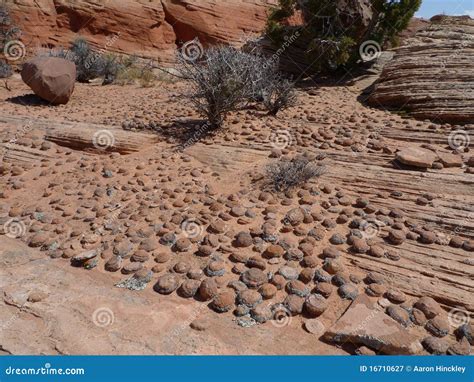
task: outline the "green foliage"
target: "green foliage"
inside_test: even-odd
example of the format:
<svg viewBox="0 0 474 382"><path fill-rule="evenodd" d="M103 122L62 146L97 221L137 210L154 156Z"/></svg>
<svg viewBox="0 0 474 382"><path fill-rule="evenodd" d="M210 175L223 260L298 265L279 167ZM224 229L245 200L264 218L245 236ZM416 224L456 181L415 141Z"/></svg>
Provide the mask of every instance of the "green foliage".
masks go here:
<svg viewBox="0 0 474 382"><path fill-rule="evenodd" d="M344 66L350 66L359 61L358 48L364 41L375 40L382 46L387 43L396 43L398 34L407 27L410 20L421 5L422 0L371 0L373 15L368 27L358 23L345 4L337 0L308 0L304 1L292 0L279 0L278 7L272 11L267 21L266 32L272 41L280 48L284 38L290 30L295 31L295 27L288 27L284 21L298 10L303 15L304 25L299 27L300 34L296 43L299 47L304 47L308 56L308 61L312 63L312 69L317 72L328 72L336 70Z"/></svg>
<svg viewBox="0 0 474 382"><path fill-rule="evenodd" d="M87 82L102 75L106 63L104 57L100 53L93 51L88 42L83 38L76 38L71 45L70 49L74 56L74 61L76 65L77 73L77 80L80 82Z"/></svg>
<svg viewBox="0 0 474 382"><path fill-rule="evenodd" d="M281 21L286 18L291 16L294 12L295 0L279 0L279 7L277 8L272 9L271 14L270 12L269 20L274 21Z"/></svg>
<svg viewBox="0 0 474 382"><path fill-rule="evenodd" d="M394 43L398 34L406 28L414 14L420 7L423 0L372 0L372 6L378 15L378 21L372 33L371 38L381 43L388 41Z"/></svg>
<svg viewBox="0 0 474 382"><path fill-rule="evenodd" d="M308 53L310 57L314 62L313 68L320 72L326 72L334 70L347 63L351 57L351 51L356 44L354 40L348 36L336 37L331 36L330 38L324 39L317 38L312 40L309 46Z"/></svg>

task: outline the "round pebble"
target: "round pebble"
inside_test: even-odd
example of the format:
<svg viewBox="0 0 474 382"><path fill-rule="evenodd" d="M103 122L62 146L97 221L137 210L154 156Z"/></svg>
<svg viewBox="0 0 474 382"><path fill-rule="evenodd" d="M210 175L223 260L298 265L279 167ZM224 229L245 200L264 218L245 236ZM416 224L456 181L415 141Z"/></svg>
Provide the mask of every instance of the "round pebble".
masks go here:
<svg viewBox="0 0 474 382"><path fill-rule="evenodd" d="M176 290L178 288L179 284L179 279L176 275L172 274L168 274L160 277L154 287L154 290L161 294L169 294Z"/></svg>
<svg viewBox="0 0 474 382"><path fill-rule="evenodd" d="M320 315L327 309L328 305L326 299L322 296L318 294L310 294L306 299L304 303L304 308L307 314L311 317L316 317Z"/></svg>
<svg viewBox="0 0 474 382"><path fill-rule="evenodd" d="M358 295L358 290L356 286L352 284L348 283L347 283L338 288L338 292L341 297L345 299L347 299L354 300Z"/></svg>
<svg viewBox="0 0 474 382"><path fill-rule="evenodd" d="M212 299L216 296L218 292L218 288L216 282L213 278L207 278L209 279L204 279L201 283L199 289L199 294L200 298L204 301L208 301Z"/></svg>

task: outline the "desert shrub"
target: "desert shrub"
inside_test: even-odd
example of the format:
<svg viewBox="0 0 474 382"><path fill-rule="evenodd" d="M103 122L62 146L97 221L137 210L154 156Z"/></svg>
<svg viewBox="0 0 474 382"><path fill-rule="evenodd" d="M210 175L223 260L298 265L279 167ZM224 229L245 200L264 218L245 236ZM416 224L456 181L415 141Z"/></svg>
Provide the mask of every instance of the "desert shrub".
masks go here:
<svg viewBox="0 0 474 382"><path fill-rule="evenodd" d="M9 65L6 61L2 60L0 60L0 78L6 78L10 77L13 73L11 65Z"/></svg>
<svg viewBox="0 0 474 382"><path fill-rule="evenodd" d="M254 65L253 57L230 46L217 46L207 50L202 58L198 60L190 60L180 54L178 58L178 71L183 78L189 80L191 88L186 94L199 113L207 118L211 127L216 128L221 127L226 115L237 108L246 100L252 98L254 89L251 72Z"/></svg>
<svg viewBox="0 0 474 382"><path fill-rule="evenodd" d="M278 75L269 79L264 87L262 100L264 105L268 111L270 115L275 116L279 111L290 107L296 105L296 95L294 89L294 83Z"/></svg>
<svg viewBox="0 0 474 382"><path fill-rule="evenodd" d="M115 55L111 54L103 55L103 67L101 71L101 74L104 78L102 85L106 85L114 83L116 80L120 71L124 69L124 65L120 63L119 58Z"/></svg>
<svg viewBox="0 0 474 382"><path fill-rule="evenodd" d="M283 77L279 71L279 64L278 59L270 59L259 53L252 53L249 57L249 61L251 68L249 72L250 78L248 82L251 87L248 92L250 94L249 101L262 103L268 111L270 115L275 115L281 110L294 106L296 99L296 95L294 89L294 83Z"/></svg>
<svg viewBox="0 0 474 382"><path fill-rule="evenodd" d="M114 83L121 85L126 85L138 83L141 87L153 87L156 81L165 81L164 76L156 75L153 69L152 62L148 63L145 65L139 64L137 56L132 55L123 57L120 62L120 66Z"/></svg>
<svg viewBox="0 0 474 382"><path fill-rule="evenodd" d="M284 38L299 33L294 45L304 50L308 56L307 60L313 72L331 72L346 66L353 66L359 62L359 48L364 41L373 40L383 46L389 42L393 43L399 33L407 27L409 21L420 6L422 0L370 0L371 10L371 21L367 24L361 23L360 8L357 8L358 2L350 2L338 0L279 0L279 5L271 12L267 21L266 33L280 50L285 42ZM292 16L297 10L303 17L303 26L288 25L287 18Z"/></svg>
<svg viewBox="0 0 474 382"><path fill-rule="evenodd" d="M100 53L93 50L85 38L76 38L71 44L69 49L65 49L61 47L56 49L52 49L48 51L47 55L53 57L60 57L71 61L75 63L77 73L76 77L77 81L86 83L91 80L102 76L106 74L106 70L111 63L105 56Z"/></svg>
<svg viewBox="0 0 474 382"><path fill-rule="evenodd" d="M12 40L18 39L21 34L21 30L18 26L14 25L12 20L10 16L10 12L5 0L0 0L0 48L3 50L5 44Z"/></svg>
<svg viewBox="0 0 474 382"><path fill-rule="evenodd" d="M267 59L259 53L252 53L244 52L229 46L218 46L207 49L201 59L192 61L182 56L178 56L178 71L183 78L189 80L191 85L191 90L185 94L201 115L207 118L211 127L216 128L220 127L228 113L250 102L261 102L274 116L280 110L293 105L294 95L293 83L283 78L278 71L278 63Z"/></svg>
<svg viewBox="0 0 474 382"><path fill-rule="evenodd" d="M139 66L137 64L127 67L123 66L119 71L115 83L119 85L128 85L137 83L143 87L149 87L153 86L157 78L152 69L149 65Z"/></svg>
<svg viewBox="0 0 474 382"><path fill-rule="evenodd" d="M50 50L47 54L51 56L64 58L74 62L77 70L77 81L82 82L86 82L96 78L103 77L103 85L114 84L124 85L138 82L143 86L151 86L155 79L152 69L147 66L139 66L138 59L135 55L130 56L120 57L111 53L102 53L98 51L94 51L86 40L82 38L78 38L71 44L70 49L59 48Z"/></svg>
<svg viewBox="0 0 474 382"><path fill-rule="evenodd" d="M88 81L99 77L103 75L106 62L103 55L98 52L95 52L84 38L78 38L72 42L70 49L73 55L73 59L76 65L77 75L77 80L80 82L88 82Z"/></svg>
<svg viewBox="0 0 474 382"><path fill-rule="evenodd" d="M310 180L318 177L324 174L326 170L324 166L320 165L315 161L303 155L300 155L290 159L286 158L282 158L275 162L268 165L266 169L266 176L271 186L278 192L285 191L304 184Z"/></svg>
<svg viewBox="0 0 474 382"><path fill-rule="evenodd" d="M5 49L5 45L11 41L19 38L21 34L20 28L13 24L10 15L9 9L5 0L0 0L0 54L4 54L3 53ZM4 78L8 77L12 75L13 71L11 66L6 60L0 59L0 78Z"/></svg>

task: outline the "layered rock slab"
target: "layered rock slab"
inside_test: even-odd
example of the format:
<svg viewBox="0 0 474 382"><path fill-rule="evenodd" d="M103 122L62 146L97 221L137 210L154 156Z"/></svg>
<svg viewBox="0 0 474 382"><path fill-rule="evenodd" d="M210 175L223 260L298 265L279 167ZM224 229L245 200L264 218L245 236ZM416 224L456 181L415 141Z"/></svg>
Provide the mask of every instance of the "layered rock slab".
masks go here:
<svg viewBox="0 0 474 382"><path fill-rule="evenodd" d="M459 123L474 123L474 21L467 16L457 17L440 16L431 19L431 23L417 32L415 36L404 41L404 45L398 50L393 60L386 65L368 101L373 106L404 111L419 119L429 119L436 122Z"/></svg>
<svg viewBox="0 0 474 382"><path fill-rule="evenodd" d="M353 302L349 308L339 320L324 334L324 339L341 344L349 342L359 346L366 346L379 352L385 354L414 354L419 353L422 349L421 345L417 339L405 328L396 321L384 313L383 309L379 307L366 295L359 295Z"/></svg>

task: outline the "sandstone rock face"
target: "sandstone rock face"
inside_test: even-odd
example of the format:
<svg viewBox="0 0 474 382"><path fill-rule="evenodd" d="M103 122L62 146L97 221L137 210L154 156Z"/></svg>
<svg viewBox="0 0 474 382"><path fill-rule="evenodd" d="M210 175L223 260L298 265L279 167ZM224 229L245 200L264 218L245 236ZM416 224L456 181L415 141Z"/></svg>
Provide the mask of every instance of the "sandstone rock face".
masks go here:
<svg viewBox="0 0 474 382"><path fill-rule="evenodd" d="M169 61L174 56L175 44L175 35L171 26L165 20L165 15L161 2L151 2L143 0L106 1L82 0L78 1L62 0L44 0L40 2L33 0L21 0L12 4L12 16L15 21L23 30L23 41L28 44L29 51L37 47L67 47L73 39L80 35L86 38L96 49L106 49L113 52L126 53L134 53L141 57L151 57ZM111 43L110 36L118 36Z"/></svg>
<svg viewBox="0 0 474 382"><path fill-rule="evenodd" d="M75 64L70 61L61 58L49 57L36 58L24 64L21 74L23 81L33 90L35 94L53 104L64 104L68 102L73 92L76 78L76 69Z"/></svg>
<svg viewBox="0 0 474 382"><path fill-rule="evenodd" d="M393 59L384 69L381 76L369 100L369 104L401 110L405 110L417 118L428 119L439 122L460 123L472 123L474 116L474 21L465 15L461 17L439 17L433 18L429 26L418 31L414 37L406 40Z"/></svg>
<svg viewBox="0 0 474 382"><path fill-rule="evenodd" d="M198 37L202 43L229 43L238 45L243 43L246 35L260 34L266 25L268 9L279 2L273 0L266 1L262 0L233 0L223 1L201 0L166 0L161 2L167 17L167 21L173 26L178 42L185 42Z"/></svg>
<svg viewBox="0 0 474 382"><path fill-rule="evenodd" d="M33 0L19 0L11 4L12 18L23 30L23 40L29 52L34 53L35 48L46 47L66 47L78 36L83 36L96 48L118 53L133 54L145 58L152 58L165 63L173 61L177 47L182 43L198 37L203 43L239 43L243 35L261 31L265 26L267 9L277 0L228 0L221 2L210 0L164 0L160 1L138 0L113 0L107 1L85 0L44 0L40 2Z"/></svg>

